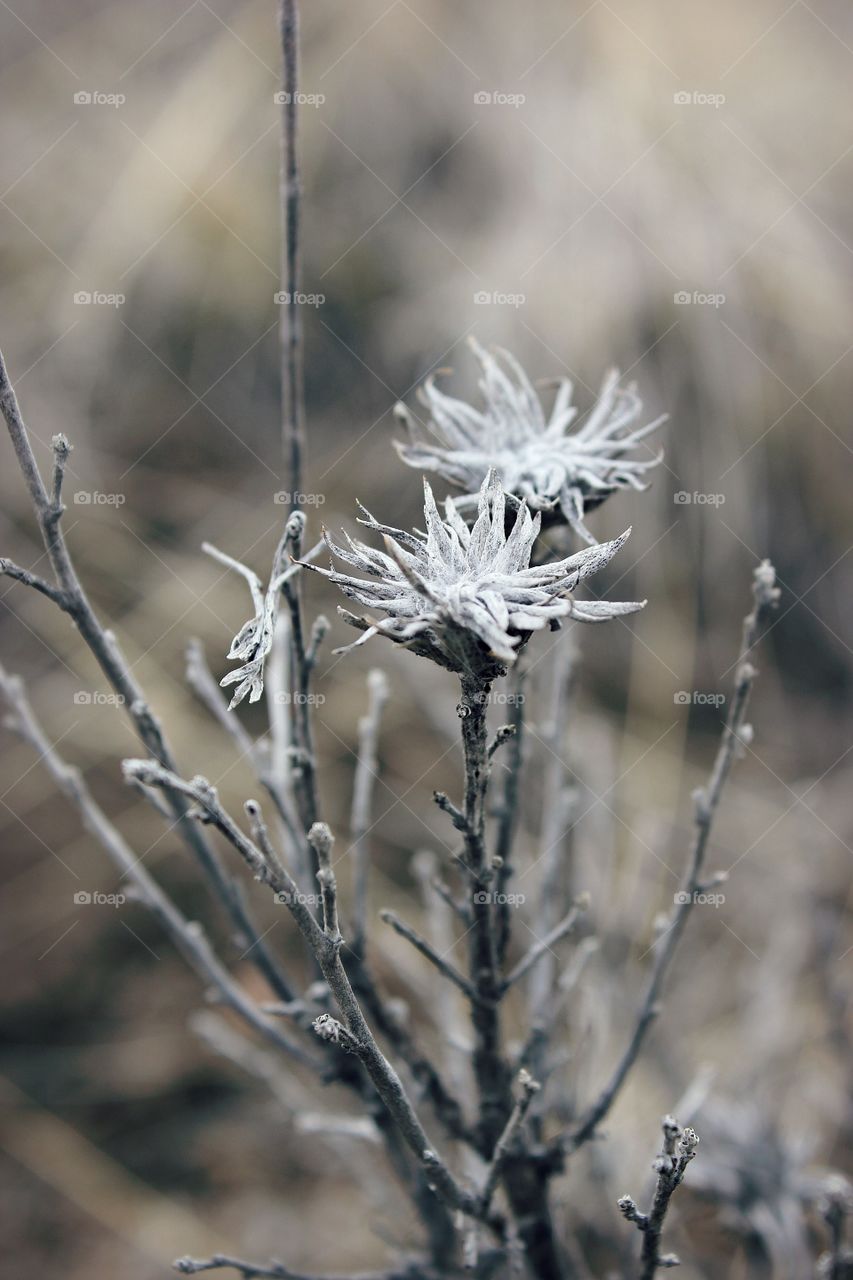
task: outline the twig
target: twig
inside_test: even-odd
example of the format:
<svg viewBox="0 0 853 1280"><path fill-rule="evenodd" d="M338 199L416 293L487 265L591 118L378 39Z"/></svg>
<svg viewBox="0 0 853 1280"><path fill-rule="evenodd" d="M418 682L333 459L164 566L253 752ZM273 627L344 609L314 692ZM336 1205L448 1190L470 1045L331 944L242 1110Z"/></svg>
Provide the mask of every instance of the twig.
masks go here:
<svg viewBox="0 0 853 1280"><path fill-rule="evenodd" d="M191 639L186 649L186 679L198 698L233 741L241 756L251 762L258 778L270 795L290 841L295 845L299 843L298 825L286 790L268 766L257 744L246 731L240 718L230 707L206 660L201 644L197 639Z"/></svg>
<svg viewBox="0 0 853 1280"><path fill-rule="evenodd" d="M669 925L658 945L649 982L628 1045L603 1090L572 1131L557 1141L563 1150L573 1151L590 1138L609 1111L638 1055L649 1027L659 1011L658 1003L664 980L693 906L702 878L704 859L714 818L719 807L724 787L742 740L749 736L745 716L756 670L747 660L769 614L777 606L780 592L775 583L775 572L769 561L764 561L754 572L754 607L744 620L740 656L736 672L734 693L707 789L695 792L695 833L687 868Z"/></svg>
<svg viewBox="0 0 853 1280"><path fill-rule="evenodd" d="M598 938L590 936L582 940L577 947L571 962L557 982L557 988L551 1003L538 1012L533 1012L527 1037L518 1055L517 1066L530 1069L535 1064L541 1064L542 1052L547 1045L548 1035L551 1025L560 1021L560 1015L576 987L589 959L599 948Z"/></svg>
<svg viewBox="0 0 853 1280"><path fill-rule="evenodd" d="M507 1124L495 1147L481 1193L481 1214L485 1215L488 1210L516 1136L523 1123L530 1106L540 1086L525 1069L521 1069L518 1078L521 1089L521 1095L516 1102Z"/></svg>
<svg viewBox="0 0 853 1280"><path fill-rule="evenodd" d="M316 875L321 887L323 926L326 937L335 948L339 948L342 942L338 916L337 899L337 884L331 861L331 851L334 843L331 831L326 823L317 822L308 831L308 841L315 853L319 869Z"/></svg>
<svg viewBox="0 0 853 1280"><path fill-rule="evenodd" d="M299 72L299 17L297 0L280 0L280 27L283 75L280 180L282 220L281 287L286 299L282 305L279 326L282 396L282 445L289 476L291 510L295 510L302 494L305 435L305 413L302 320L297 298L301 283L300 226L301 184L298 150Z"/></svg>
<svg viewBox="0 0 853 1280"><path fill-rule="evenodd" d="M296 760L294 787L301 825L306 832L318 819L318 806L316 768L311 711L311 681L320 643L328 630L328 621L322 616L316 619L310 640L306 645L302 601L302 574L283 580L281 588L290 616L291 675L290 725ZM301 511L296 511L287 520L282 549L296 561L300 559L306 519Z"/></svg>
<svg viewBox="0 0 853 1280"><path fill-rule="evenodd" d="M627 1195L620 1198L618 1205L625 1218L635 1224L643 1236L639 1280L653 1280L658 1269L679 1266L679 1260L674 1254L660 1255L660 1247L663 1224L673 1193L683 1180L687 1166L694 1157L699 1138L692 1128L683 1129L670 1115L662 1121L664 1139L662 1151L653 1166L658 1176L652 1207L648 1215L639 1211L633 1199Z"/></svg>
<svg viewBox="0 0 853 1280"><path fill-rule="evenodd" d="M559 923L547 934L536 942L513 968L503 981L504 991L525 976L542 957L551 952L553 947L572 931L579 917L588 906L588 898L582 896Z"/></svg>
<svg viewBox="0 0 853 1280"><path fill-rule="evenodd" d="M449 816L455 828L466 834L470 832L466 815L450 799L444 792L436 790L433 794L434 801L438 807Z"/></svg>
<svg viewBox="0 0 853 1280"><path fill-rule="evenodd" d="M54 464L51 495L47 492L31 446L27 430L0 351L0 409L7 425L12 443L33 504L59 594L56 601L74 623L130 717L135 730L147 750L168 770L175 769L175 762L160 725L143 694L112 633L103 628L93 610L73 564L60 525L63 508L61 502L62 481L71 447L63 434L52 438ZM289 998L290 990L280 970L260 938L233 883L224 872L216 854L197 827L187 819L181 796L166 790L165 794L176 828L187 843L252 956L252 961L280 997Z"/></svg>
<svg viewBox="0 0 853 1280"><path fill-rule="evenodd" d="M461 724L465 771L463 804L465 861L471 877L469 900L472 924L469 934L469 977L479 999L472 1004L472 1023L475 1034L473 1064L480 1102L479 1135L481 1153L488 1159L513 1107L509 1069L503 1054L499 1007L500 987L497 971L496 915L491 888L494 881L494 871L488 857L485 841L486 798L489 774L487 731L488 684L462 676L462 695L458 708Z"/></svg>
<svg viewBox="0 0 853 1280"><path fill-rule="evenodd" d="M340 957L340 943L325 932L303 900L295 881L285 869L278 870L270 865L259 848L237 825L220 804L215 790L205 778L197 777L189 782L166 770L155 761L125 760L122 765L127 776L138 777L149 785L174 789L193 801L199 815L216 826L243 859L256 877L280 894L317 961L342 1014L347 1031L355 1040L359 1057L408 1146L427 1173L438 1194L453 1208L473 1209L473 1197L459 1186L445 1163L433 1149L398 1076L379 1048L362 1012Z"/></svg>
<svg viewBox="0 0 853 1280"><path fill-rule="evenodd" d="M370 828L374 781L378 771L378 740L382 713L388 697L388 681L381 669L374 669L368 675L368 711L359 721L358 732L359 747L354 782L350 825L353 859L352 949L363 955L366 945L370 859L367 834Z"/></svg>
<svg viewBox="0 0 853 1280"><path fill-rule="evenodd" d="M439 1071L418 1045L406 1024L382 995L364 957L354 952L347 952L348 971L354 991L370 1017L376 1030L406 1064L419 1090L419 1096L429 1102L448 1136L453 1139L471 1144L473 1139L459 1102L446 1085Z"/></svg>
<svg viewBox="0 0 853 1280"><path fill-rule="evenodd" d="M469 1028L467 1010L458 1000L454 990L446 983L436 984L431 1014L433 1023L440 1029L444 1042L451 1051L445 1055L448 1075L456 1095L467 1100L470 1090L468 1059ZM412 870L419 884L424 909L430 925L430 934L440 955L450 955L456 940L453 926L457 917L454 900L448 887L442 884L446 897L438 890L435 875L439 859L433 850L423 849L417 852L412 860Z"/></svg>
<svg viewBox="0 0 853 1280"><path fill-rule="evenodd" d="M268 829L264 820L260 804L256 801L250 800L245 803L244 807L250 822L253 839L260 849L268 863L278 875L284 875L284 866L272 842Z"/></svg>
<svg viewBox="0 0 853 1280"><path fill-rule="evenodd" d="M266 1084L288 1114L297 1117L309 1106L311 1095L292 1074L284 1072L276 1055L253 1042L234 1027L232 1022L206 1009L193 1013L189 1020L190 1030L215 1053L231 1062L248 1075Z"/></svg>
<svg viewBox="0 0 853 1280"><path fill-rule="evenodd" d="M417 1264L388 1271L363 1273L359 1276L320 1276L294 1272L274 1260L264 1263L253 1263L241 1259L220 1254L207 1259L180 1258L174 1264L174 1269L182 1274L191 1275L218 1269L230 1269L240 1272L245 1280L331 1280L416 1280L427 1273Z"/></svg>
<svg viewBox="0 0 853 1280"><path fill-rule="evenodd" d="M31 571L24 568L6 558L0 558L0 573L10 577L38 591L54 602L62 609L66 610L67 600L63 591Z"/></svg>
<svg viewBox="0 0 853 1280"><path fill-rule="evenodd" d="M500 730L492 745L489 758L504 741L508 744L503 776L501 796L497 812L498 820L495 847L495 861L498 866L496 889L498 896L498 913L496 948L498 962L503 963L510 939L510 905L506 898L506 891L513 873L512 860L513 849L520 816L520 785L524 746L525 670L517 663L510 674L509 687L511 692L510 719L503 729L503 739Z"/></svg>
<svg viewBox="0 0 853 1280"><path fill-rule="evenodd" d="M200 924L186 919L149 873L94 799L79 771L66 763L47 739L33 712L20 679L9 675L0 666L0 688L13 713L13 727L36 751L59 788L77 808L85 826L98 840L124 877L134 885L142 902L153 914L198 976L217 991L223 1002L238 1012L247 1023L267 1040L304 1064L320 1071L322 1062L293 1041L264 1016L246 993L234 980L214 954Z"/></svg>
<svg viewBox="0 0 853 1280"><path fill-rule="evenodd" d="M499 727L494 736L488 748L488 758L490 762L500 749L510 741L517 733L516 725L512 723L508 723Z"/></svg>
<svg viewBox="0 0 853 1280"><path fill-rule="evenodd" d="M424 938L408 924L401 920L392 910L384 909L380 912L381 919L392 927L397 934L407 940L423 955L430 961L441 974L458 987L469 1000L477 1001L480 997L474 985L461 973L438 953L429 941Z"/></svg>
<svg viewBox="0 0 853 1280"><path fill-rule="evenodd" d="M543 783L542 820L539 833L541 874L538 887L537 919L542 929L547 931L554 927L570 903L574 886L572 808L576 802L577 794L571 770L565 759L567 728L571 720L573 688L578 666L578 652L570 634L555 651L550 687L548 691L548 713L541 731L541 743L547 753ZM557 970L555 957L546 955L531 977L529 991L532 1020L545 1027L555 1025L546 1012L553 1004ZM536 1061L531 1068L535 1075L544 1070L544 1062Z"/></svg>
<svg viewBox="0 0 853 1280"><path fill-rule="evenodd" d="M817 1280L848 1280L853 1272L853 1250L845 1246L845 1222L853 1211L853 1191L848 1181L840 1175L829 1175L818 1205L819 1210L827 1227L829 1238L829 1249L818 1259Z"/></svg>

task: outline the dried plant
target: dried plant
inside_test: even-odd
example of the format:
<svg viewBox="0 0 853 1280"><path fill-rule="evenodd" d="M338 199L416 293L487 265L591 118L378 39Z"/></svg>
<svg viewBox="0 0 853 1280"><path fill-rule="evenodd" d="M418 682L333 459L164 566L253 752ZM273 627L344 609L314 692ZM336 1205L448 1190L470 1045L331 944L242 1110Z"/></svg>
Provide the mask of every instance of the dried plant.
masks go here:
<svg viewBox="0 0 853 1280"><path fill-rule="evenodd" d="M525 920L526 946L509 908L525 762L523 699L516 697L509 722L490 732L491 686L505 679L518 695L526 647L534 633L571 619L594 623L633 613L642 604L576 599L575 589L610 562L628 535L556 560L540 538L542 518L561 518L591 544L584 514L605 497L640 482L655 460L631 456L660 421L635 429L640 401L611 375L587 424L572 433L571 387L562 383L548 422L530 382L510 357L495 358L476 348L483 370L484 413L445 397L429 382L424 394L440 444L400 446L405 462L440 474L463 490L477 489L476 505L450 497L442 516L425 481L425 532L405 532L364 514L362 525L385 538L384 552L346 536L330 552L359 575L316 567L301 549L306 520L298 511L287 518L266 588L253 570L208 545L204 550L247 580L254 608L226 655L241 664L220 681L237 689L227 706L198 646L188 654L189 682L252 767L274 813L269 823L257 798L249 798L238 821L203 773L185 776L114 635L101 624L80 582L62 529L62 492L70 445L55 435L51 483L44 483L4 361L0 358L0 409L35 510L52 577L3 559L1 572L46 597L73 621L129 717L144 754L122 761L123 773L188 848L239 945L239 953L218 955L203 925L184 916L38 722L21 681L0 669L10 719L145 907L152 912L201 982L236 1019L230 1024L206 1014L198 1029L210 1045L273 1088L297 1113L331 1081L348 1091L358 1113L327 1124L320 1138L334 1151L355 1132L382 1143L390 1171L410 1201L421 1228L376 1280L525 1275L541 1280L586 1277L582 1222L568 1239L555 1217L555 1186L580 1149L599 1136L660 1012L667 977L698 897L715 882L706 865L710 837L732 767L753 738L746 714L756 674L751 658L781 593L769 561L757 566L727 715L707 787L694 794L694 827L681 887L653 945L647 988L626 1030L623 1051L585 1104L560 1087L564 1006L594 945L586 895L567 893L558 840L547 841L542 906ZM413 859L413 869L430 896L429 929L423 933L389 909L378 916L430 966L433 1018L466 1068L425 1051L418 1023L406 1017L378 980L372 952L380 948L368 891L372 785L388 684L381 670L370 676L368 709L360 727L352 826L355 878L352 908L339 890L332 830L324 821L309 692L328 625L322 617L307 627L301 584L305 567L326 578L371 613L344 616L368 638L379 635L459 676L458 714L463 763L457 798L435 792L460 846L439 876L428 855ZM625 1196L619 1208L642 1233L640 1280L677 1261L660 1250L664 1217L696 1151L697 1135L667 1117L650 1212ZM295 5L284 0L282 14L288 107L285 112L285 282L298 282ZM252 906L219 851L286 908L311 960L308 984L291 975L254 922ZM287 452L294 495L303 487L301 340L295 308L282 309L282 350ZM287 1265L218 1254L174 1263L182 1275L228 1268L249 1277L301 1280ZM286 721L271 717L267 752L235 714L243 699L259 703L266 682L271 698L288 693ZM842 1201L837 1195L824 1214L832 1237L824 1274L844 1273ZM563 716L572 652L560 636L553 716ZM571 804L560 776L541 823L546 834ZM458 967L446 942L448 919L463 925L468 962ZM523 992L522 1037L510 1035L510 996ZM254 989L234 976L236 955L258 974ZM583 932L570 965L561 973L562 944ZM506 760L502 787L494 786L493 771L500 752Z"/></svg>
<svg viewBox="0 0 853 1280"><path fill-rule="evenodd" d="M564 521L589 544L596 542L583 517L617 489L644 489L643 476L660 462L662 455L636 456L642 442L665 421L665 415L642 427L635 426L643 407L633 385L622 389L615 369L606 375L597 402L582 425L570 432L578 411L572 404L572 381L560 378L550 416L546 418L539 396L517 361L505 350L492 355L472 339L470 344L483 370L479 386L485 405L481 411L440 391L431 376L420 391L428 414L427 431L438 443L430 443L417 419L400 403L396 412L409 431L409 442L395 442L402 460L417 470L435 472L466 493L461 505L469 508L486 474L494 467L507 491L550 521Z"/></svg>
<svg viewBox="0 0 853 1280"><path fill-rule="evenodd" d="M441 519L429 484L424 480L426 536L390 528L367 515L360 523L385 535L387 555L345 535L346 548L326 540L335 557L373 578L366 580L309 565L335 583L351 599L388 615L379 622L345 613L346 620L364 632L355 646L380 633L448 669L487 682L505 673L534 632L570 616L585 622L600 622L637 611L643 604L575 600L570 597L579 584L606 565L625 542L630 530L614 541L584 550L565 559L531 566L531 557L541 526L541 516L531 517L524 502L518 507L510 533L505 532L506 496L495 471L489 471L480 488L475 524L469 529L451 497L446 500L446 520Z"/></svg>
<svg viewBox="0 0 853 1280"><path fill-rule="evenodd" d="M662 1151L655 1161L653 1167L657 1175L657 1183L652 1206L648 1214L641 1212L630 1195L622 1196L617 1204L625 1219L635 1224L642 1236L640 1280L653 1280L657 1270L679 1266L679 1259L673 1254L661 1254L660 1249L663 1224L673 1194L683 1180L688 1164L694 1159L699 1139L692 1127L683 1129L670 1115L661 1121L664 1138Z"/></svg>

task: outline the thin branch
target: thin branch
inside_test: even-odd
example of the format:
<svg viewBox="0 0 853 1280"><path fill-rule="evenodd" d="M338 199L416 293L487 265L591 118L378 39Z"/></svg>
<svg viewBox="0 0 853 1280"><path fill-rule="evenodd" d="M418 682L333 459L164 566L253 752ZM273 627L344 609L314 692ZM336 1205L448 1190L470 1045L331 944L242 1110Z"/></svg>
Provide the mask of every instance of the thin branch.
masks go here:
<svg viewBox="0 0 853 1280"><path fill-rule="evenodd" d="M577 791L570 766L566 763L567 729L571 722L573 690L578 666L578 651L570 634L555 650L548 697L548 715L541 731L541 742L546 752L542 799L542 819L539 832L541 874L539 879L536 916L542 930L549 931L571 904L572 892L578 887L574 884L573 847L574 835L572 814L577 801ZM546 1029L555 1025L547 1013L554 1001L554 986L557 974L556 958L546 955L531 977L528 994L533 1022ZM544 1060L534 1061L531 1068L535 1075L544 1071ZM543 1053L546 1043L544 1039L541 1046Z"/></svg>
<svg viewBox="0 0 853 1280"><path fill-rule="evenodd" d="M49 496L42 478L3 358L0 351L0 409L7 425L12 443L33 504L64 611L70 616L127 713L143 745L167 770L174 771L176 763L161 728L112 633L104 629L95 614L77 574L60 526L62 478L71 446L63 435L53 436L53 492ZM281 999L288 999L292 993L280 969L261 940L232 881L224 872L217 856L195 824L186 818L186 807L179 794L165 792L173 821L194 855L252 957L252 961Z"/></svg>
<svg viewBox="0 0 853 1280"><path fill-rule="evenodd" d="M370 1016L377 1031L406 1064L419 1091L419 1097L429 1102L448 1137L473 1145L474 1138L466 1121L460 1103L447 1086L437 1068L418 1045L404 1021L381 995L374 980L363 959L348 956L349 972L354 990Z"/></svg>
<svg viewBox="0 0 853 1280"><path fill-rule="evenodd" d="M276 777L268 756L246 731L238 714L229 707L227 698L213 675L207 662L200 641L192 638L186 648L186 680L199 700L232 739L241 756L251 763L258 779L270 795L292 848L297 848L300 844L298 825L290 797L282 780Z"/></svg>
<svg viewBox="0 0 853 1280"><path fill-rule="evenodd" d="M212 823L225 836L256 877L280 894L317 961L342 1014L347 1031L354 1039L359 1057L404 1139L440 1195L450 1207L472 1212L474 1198L459 1186L448 1168L432 1147L399 1077L380 1050L366 1021L340 957L340 943L325 933L304 901L296 883L285 869L277 870L268 863L260 849L237 825L219 803L216 791L206 779L198 776L189 782L166 770L155 761L125 760L122 765L127 776L139 778L149 785L176 790L192 801L199 816Z"/></svg>
<svg viewBox="0 0 853 1280"><path fill-rule="evenodd" d="M457 1096L467 1100L470 1093L469 1068L469 1029L467 1009L456 997L455 990L448 984L440 983L435 986L434 998L430 1012L433 1024L439 1029L448 1051L444 1055L449 1079ZM440 954L450 955L456 941L454 927L456 916L453 899L448 886L443 886L447 893L446 899L437 889L436 872L439 862L438 857L432 849L422 849L417 852L412 860L412 870L419 884L423 906L430 924L430 934Z"/></svg>
<svg viewBox="0 0 853 1280"><path fill-rule="evenodd" d="M500 749L517 735L517 729L515 724L511 723L507 723L499 727L488 748L488 758L490 762Z"/></svg>
<svg viewBox="0 0 853 1280"><path fill-rule="evenodd" d="M53 436L51 441L54 459L54 465L52 483L51 505L55 514L55 519L59 519L62 511L62 490L66 468L72 447L68 439L62 432Z"/></svg>
<svg viewBox="0 0 853 1280"><path fill-rule="evenodd" d="M190 1016L189 1025L194 1034L214 1053L228 1060L246 1074L264 1083L280 1103L287 1114L297 1118L309 1108L312 1095L291 1072L283 1071L277 1056L267 1049L258 1045L234 1027L232 1021L206 1009L197 1011Z"/></svg>
<svg viewBox="0 0 853 1280"><path fill-rule="evenodd" d="M505 741L508 745L500 799L497 809L498 824L495 845L495 861L498 867L496 885L498 897L498 913L496 946L498 962L503 963L509 943L510 934L511 910L507 897L507 889L513 873L512 856L520 815L520 785L524 748L525 672L518 662L510 674L509 685L511 696L509 721L498 733L490 750L490 760L496 749Z"/></svg>
<svg viewBox="0 0 853 1280"><path fill-rule="evenodd" d="M10 577L40 592L64 610L67 609L68 599L62 590L31 571L24 568L6 558L0 558L0 574Z"/></svg>
<svg viewBox="0 0 853 1280"><path fill-rule="evenodd" d="M289 612L291 659L290 723L295 762L294 788L301 825L306 832L318 819L318 804L316 766L311 709L311 682L320 643L328 630L328 622L323 616L316 618L310 639L306 645L302 600L302 573L295 576L286 575L282 580L281 589ZM301 511L294 511L288 519L282 544L284 555L289 554L295 562L300 561L306 519Z"/></svg>
<svg viewBox="0 0 853 1280"><path fill-rule="evenodd" d="M175 1270L182 1274L192 1275L207 1271L226 1269L238 1271L245 1280L417 1280L428 1273L426 1269L415 1263L400 1269L343 1276L320 1276L292 1271L274 1260L264 1263L254 1263L234 1257L219 1254L207 1259L180 1258L173 1264Z"/></svg>
<svg viewBox="0 0 853 1280"><path fill-rule="evenodd" d="M560 1023L560 1016L577 985L590 958L598 949L600 944L595 937L589 936L580 942L569 965L558 980L555 994L551 1004L532 1017L527 1037L518 1055L517 1064L519 1068L527 1067L529 1071L534 1064L541 1064L543 1052L547 1045L551 1025Z"/></svg>
<svg viewBox="0 0 853 1280"><path fill-rule="evenodd" d="M94 799L80 772L66 763L51 745L33 712L20 679L10 675L0 666L0 689L11 709L13 727L35 750L60 790L78 809L84 825L98 840L126 880L132 883L141 901L157 919L177 948L204 983L214 988L221 999L267 1040L297 1060L320 1071L322 1062L293 1041L263 1015L241 986L237 984L214 954L200 924L186 919L149 873Z"/></svg>
<svg viewBox="0 0 853 1280"><path fill-rule="evenodd" d="M673 1254L661 1255L660 1248L664 1220L673 1194L683 1180L687 1166L695 1156L699 1138L692 1128L683 1129L670 1115L662 1121L664 1139L662 1152L652 1165L658 1176L652 1207L648 1215L639 1211L633 1199L627 1195L620 1198L618 1205L624 1217L635 1224L643 1236L639 1280L653 1280L658 1269L679 1266L679 1259Z"/></svg>
<svg viewBox="0 0 853 1280"><path fill-rule="evenodd" d="M461 699L458 708L461 724L465 772L463 802L465 862L470 874L469 901L472 922L469 934L469 975L478 998L472 1005L472 1023L475 1034L473 1065L479 1093L479 1138L481 1153L487 1158L503 1130L513 1106L509 1068L503 1053L499 1006L500 984L498 973L496 922L497 917L492 889L495 873L487 853L485 839L486 799L489 775L487 732L488 685L463 676Z"/></svg>
<svg viewBox="0 0 853 1280"><path fill-rule="evenodd" d="M777 607L780 593L775 584L775 572L769 561L764 561L754 572L754 607L744 620L740 654L736 672L734 693L707 789L695 792L695 833L687 868L669 925L659 941L646 991L628 1044L606 1085L572 1132L557 1140L563 1150L573 1151L593 1135L613 1104L642 1047L648 1029L659 1011L659 999L665 978L701 886L705 854L714 818L718 810L725 785L741 743L751 735L745 717L756 670L747 659L771 611Z"/></svg>
<svg viewBox="0 0 853 1280"><path fill-rule="evenodd" d="M552 949L572 931L578 919L588 906L588 898L581 896L562 920L547 934L532 945L528 951L506 976L503 985L504 992L527 974L540 959L549 953L553 954Z"/></svg>
<svg viewBox="0 0 853 1280"><path fill-rule="evenodd" d="M512 1149L516 1136L524 1121L530 1106L541 1086L529 1074L526 1070L522 1069L519 1073L518 1079L521 1087L521 1095L517 1100L504 1130L496 1144L481 1193L481 1214L485 1215L488 1211L492 1198L497 1187L507 1159Z"/></svg>
<svg viewBox="0 0 853 1280"><path fill-rule="evenodd" d="M284 866L273 844L258 801L250 800L245 802L244 808L249 819L253 838L263 854L267 862L277 874L283 876L284 872Z"/></svg>
<svg viewBox="0 0 853 1280"><path fill-rule="evenodd" d="M458 987L469 1000L476 1001L480 998L475 986L450 963L433 948L432 944L390 910L384 908L380 913L381 919L392 927L397 934L407 940L424 956L428 959L441 974Z"/></svg>
<svg viewBox="0 0 853 1280"><path fill-rule="evenodd" d="M457 807L444 792L436 790L432 795L437 807L449 816L455 828L464 834L469 835L468 820L462 810Z"/></svg>
<svg viewBox="0 0 853 1280"><path fill-rule="evenodd" d="M281 289L284 295L279 324L282 392L282 443L289 476L291 510L295 509L302 493L305 438L305 412L302 320L297 298L301 284L300 230L301 183L298 152L299 70L299 17L297 0L280 0L280 29L283 67L281 105L282 120L281 139L280 194L282 213Z"/></svg>
<svg viewBox="0 0 853 1280"><path fill-rule="evenodd" d="M381 669L374 669L368 675L368 710L358 723L358 754L354 780L350 827L353 858L353 902L352 949L360 954L364 952L366 945L370 859L367 834L371 824L373 785L378 773L378 742L382 713L388 698L388 681Z"/></svg>
<svg viewBox="0 0 853 1280"><path fill-rule="evenodd" d="M321 887L323 918L323 926L326 937L335 948L340 947L342 940L339 923L337 901L337 884L331 861L331 853L334 841L330 828L325 823L317 822L308 831L308 841L315 853L319 869L316 875Z"/></svg>
<svg viewBox="0 0 853 1280"><path fill-rule="evenodd" d="M233 740L241 756L251 760L254 756L255 743L244 727L240 718L228 705L228 700L212 673L206 660L201 642L195 637L188 642L186 650L186 676L187 682L200 701L224 730Z"/></svg>

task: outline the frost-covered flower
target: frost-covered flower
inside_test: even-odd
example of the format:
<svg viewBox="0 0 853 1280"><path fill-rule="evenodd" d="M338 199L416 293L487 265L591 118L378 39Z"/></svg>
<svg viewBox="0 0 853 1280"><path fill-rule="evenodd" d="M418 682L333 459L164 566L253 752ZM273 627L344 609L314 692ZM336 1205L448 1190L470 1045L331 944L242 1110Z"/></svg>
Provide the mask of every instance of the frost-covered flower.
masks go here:
<svg viewBox="0 0 853 1280"><path fill-rule="evenodd" d="M237 684L228 709L236 708L248 694L250 704L256 702L263 696L265 663L272 648L279 608L280 593L286 582L300 571L300 564L283 567L288 546L299 546L306 520L300 511L290 516L276 551L266 591L257 573L208 543L202 543L202 549L226 567L240 574L248 583L254 610L253 616L242 626L234 638L227 655L228 659L240 661L242 665L228 672L220 681L221 688ZM303 564L316 554L323 544L319 543L306 554Z"/></svg>
<svg viewBox="0 0 853 1280"><path fill-rule="evenodd" d="M501 676L533 632L569 615L585 622L599 622L640 609L643 604L574 600L570 595L581 582L608 563L630 533L552 563L530 566L531 554L541 523L541 515L531 516L524 501L518 506L511 532L506 533L505 494L496 472L491 470L480 488L476 520L470 529L458 511L458 501L448 498L442 520L428 482L424 480L426 533L409 533L381 524L366 511L360 523L385 536L385 553L344 535L345 547L326 539L332 554L368 578L310 565L337 585L348 597L385 617L358 616L341 609L346 620L364 632L355 645L379 633L458 673L486 681Z"/></svg>
<svg viewBox="0 0 853 1280"><path fill-rule="evenodd" d="M578 412L571 403L573 388L570 380L560 378L551 414L547 419L538 395L523 369L509 353L500 349L494 356L470 341L483 370L479 385L485 404L481 411L440 391L429 377L419 393L430 415L426 426L432 442L403 404L395 410L408 429L409 442L394 442L401 457L409 466L437 473L466 492L462 511L474 509L477 491L490 467L495 467L506 491L543 514L546 522L565 521L590 545L596 541L584 523L584 515L617 489L644 489L643 475L660 462L662 454L645 457L634 456L642 440L662 424L665 415L644 426L634 427L643 409L633 385L621 389L617 371L608 372L594 407L579 429L568 431Z"/></svg>

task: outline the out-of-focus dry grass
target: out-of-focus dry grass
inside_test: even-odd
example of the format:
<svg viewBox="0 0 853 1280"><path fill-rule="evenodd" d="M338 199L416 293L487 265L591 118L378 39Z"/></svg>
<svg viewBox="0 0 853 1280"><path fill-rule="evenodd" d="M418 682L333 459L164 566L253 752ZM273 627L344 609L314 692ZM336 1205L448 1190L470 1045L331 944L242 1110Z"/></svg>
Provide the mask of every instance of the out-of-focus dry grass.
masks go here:
<svg viewBox="0 0 853 1280"><path fill-rule="evenodd" d="M624 597L649 597L646 613L583 642L582 692L566 748L588 791L576 837L578 884L590 888L607 941L575 1003L573 1076L584 1099L620 1047L641 982L655 913L667 905L689 831L689 794L709 761L718 713L674 704L677 690L726 691L752 565L770 554L786 592L761 663L754 748L740 766L715 841L713 865L735 867L721 911L697 912L661 1027L614 1118L609 1145L582 1159L565 1186L565 1204L585 1213L597 1198L618 1238L613 1196L642 1184L659 1116L707 1063L716 1100L744 1099L812 1166L849 1160L850 1064L844 1065L849 969L850 526L848 421L853 309L846 199L853 163L849 103L853 18L842 3L593 4L457 5L433 0L304 6L304 89L326 100L303 111L306 287L326 300L306 313L311 489L325 499L311 524L351 520L356 496L396 521L417 518L418 484L391 456L392 404L432 368L453 365L456 387L473 388L465 335L508 344L537 378L572 372L582 404L614 361L638 380L652 415L667 408L666 460L648 494L619 497L593 517L601 537L634 523L634 536L611 577ZM68 504L69 538L97 606L113 623L189 771L207 772L235 804L252 784L183 688L183 645L195 633L217 666L246 607L241 588L197 551L204 538L265 567L281 520L277 393L276 31L272 3L37 3L0 9L0 339L40 451L60 428L75 442L68 491L121 494L122 506ZM75 889L115 889L109 868L21 745L4 736L4 924L6 1249L15 1273L154 1278L173 1253L226 1243L322 1267L382 1258L367 1225L393 1232L395 1204L372 1205L340 1174L332 1236L315 1192L330 1185L322 1148L297 1135L263 1091L214 1059L185 1029L197 992L168 947L138 910L76 909ZM38 710L140 852L192 910L204 909L183 855L118 780L117 759L135 746L115 708L74 703L74 692L102 687L74 632L43 601L8 583L1 588L4 662L28 676ZM411 897L410 852L446 841L428 791L456 785L451 682L389 654L394 698L383 737L376 902ZM365 659L326 660L320 721L329 820L345 823ZM724 1231L697 1206L683 1209L696 1243L684 1275L753 1274ZM23 488L7 448L2 450L2 550L29 565L40 557ZM388 976L410 997L426 980L416 961L389 943ZM74 305L77 290L124 293L123 307ZM120 108L74 104L79 90L125 94ZM725 294L724 306L674 304L678 290ZM725 495L721 506L674 503L679 490ZM525 295L520 307L476 304L482 291ZM676 92L724 94L721 106L674 103ZM482 91L525 95L519 107L474 102ZM286 923L271 936L300 963ZM312 583L311 604L335 607Z"/></svg>

